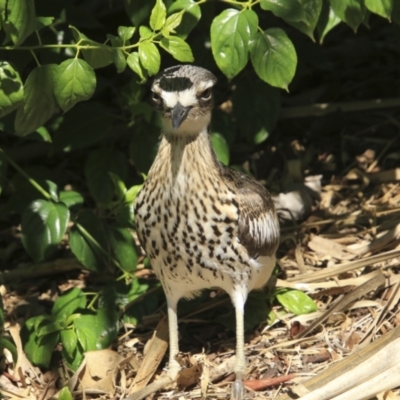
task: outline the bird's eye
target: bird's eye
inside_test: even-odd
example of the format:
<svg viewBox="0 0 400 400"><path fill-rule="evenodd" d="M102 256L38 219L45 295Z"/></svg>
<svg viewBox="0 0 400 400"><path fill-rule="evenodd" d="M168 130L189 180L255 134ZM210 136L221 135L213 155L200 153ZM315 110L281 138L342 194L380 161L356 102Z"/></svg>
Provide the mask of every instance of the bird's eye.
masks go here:
<svg viewBox="0 0 400 400"><path fill-rule="evenodd" d="M153 103L158 104L161 102L161 96L158 94L153 92L152 95L151 100L152 98Z"/></svg>
<svg viewBox="0 0 400 400"><path fill-rule="evenodd" d="M205 101L210 100L212 93L211 88L207 88L207 89L203 91L200 95L200 98Z"/></svg>

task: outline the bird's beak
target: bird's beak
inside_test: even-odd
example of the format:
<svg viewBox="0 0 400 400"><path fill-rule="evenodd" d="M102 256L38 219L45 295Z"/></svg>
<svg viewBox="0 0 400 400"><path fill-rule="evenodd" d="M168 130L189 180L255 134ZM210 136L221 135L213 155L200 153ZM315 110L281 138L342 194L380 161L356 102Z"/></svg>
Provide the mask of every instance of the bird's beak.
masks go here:
<svg viewBox="0 0 400 400"><path fill-rule="evenodd" d="M181 125L187 116L190 109L190 107L185 107L183 106L178 102L173 108L171 112L172 122L172 126L174 129L178 129Z"/></svg>

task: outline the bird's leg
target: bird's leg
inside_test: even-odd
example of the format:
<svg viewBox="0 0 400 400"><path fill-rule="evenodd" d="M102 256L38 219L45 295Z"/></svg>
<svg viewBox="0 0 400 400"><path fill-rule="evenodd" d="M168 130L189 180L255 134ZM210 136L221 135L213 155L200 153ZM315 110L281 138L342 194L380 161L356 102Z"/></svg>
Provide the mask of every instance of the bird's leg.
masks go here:
<svg viewBox="0 0 400 400"><path fill-rule="evenodd" d="M180 369L180 366L176 358L179 352L179 340L178 329L177 306L177 299L172 299L167 297L168 314L169 334L169 357L168 374L174 381Z"/></svg>
<svg viewBox="0 0 400 400"><path fill-rule="evenodd" d="M235 306L236 320L236 356L234 368L234 371L236 375L236 379L232 386L231 391L231 400L243 400L245 396L246 392L245 388L243 384L243 379L245 374L246 366L246 362L244 350L244 306L247 296L247 292L245 295L242 290L237 290L232 297L234 308Z"/></svg>

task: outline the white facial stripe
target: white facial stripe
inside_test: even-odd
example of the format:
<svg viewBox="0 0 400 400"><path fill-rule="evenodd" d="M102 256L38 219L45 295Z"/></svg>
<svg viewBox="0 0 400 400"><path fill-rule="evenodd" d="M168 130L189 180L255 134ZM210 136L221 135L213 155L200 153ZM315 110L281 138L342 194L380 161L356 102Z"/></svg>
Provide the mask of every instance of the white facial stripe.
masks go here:
<svg viewBox="0 0 400 400"><path fill-rule="evenodd" d="M199 90L199 92L201 92L213 86L215 82L210 80L208 81L201 82L198 86Z"/></svg>
<svg viewBox="0 0 400 400"><path fill-rule="evenodd" d="M162 91L161 93L164 103L168 108L172 108L179 102L183 107L191 106L197 103L196 91L194 87L178 92L172 92Z"/></svg>

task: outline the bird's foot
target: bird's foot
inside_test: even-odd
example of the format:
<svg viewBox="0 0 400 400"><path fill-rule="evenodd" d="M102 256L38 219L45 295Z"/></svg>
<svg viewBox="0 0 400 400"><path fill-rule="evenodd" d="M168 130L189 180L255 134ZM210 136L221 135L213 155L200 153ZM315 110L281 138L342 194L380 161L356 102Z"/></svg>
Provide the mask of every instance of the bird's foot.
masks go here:
<svg viewBox="0 0 400 400"><path fill-rule="evenodd" d="M242 381L240 380L235 380L231 388L231 395L230 400L244 400L246 394L246 390Z"/></svg>

